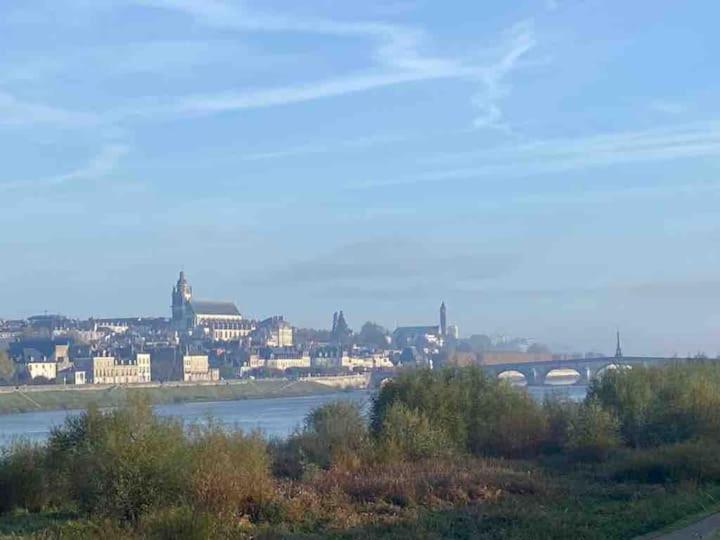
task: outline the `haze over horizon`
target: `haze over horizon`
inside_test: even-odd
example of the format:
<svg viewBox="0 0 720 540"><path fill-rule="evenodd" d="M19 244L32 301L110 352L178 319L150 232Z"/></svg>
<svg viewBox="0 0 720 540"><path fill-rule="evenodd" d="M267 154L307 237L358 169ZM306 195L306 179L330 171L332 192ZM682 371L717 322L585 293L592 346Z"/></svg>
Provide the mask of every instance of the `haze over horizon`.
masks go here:
<svg viewBox="0 0 720 540"><path fill-rule="evenodd" d="M614 351L615 328L620 328L627 355L720 354L720 212L720 133L717 2L534 0L507 2L368 1L359 3L205 0L5 0L0 12L0 143L4 149L0 181L0 317L23 317L48 311L74 316L169 315L170 289L184 268L198 298L235 300L242 313L256 318L282 313L293 325L328 328L332 312L342 308L355 331L368 319L385 325L434 323L441 299L464 337L474 333L519 335L576 350Z"/></svg>

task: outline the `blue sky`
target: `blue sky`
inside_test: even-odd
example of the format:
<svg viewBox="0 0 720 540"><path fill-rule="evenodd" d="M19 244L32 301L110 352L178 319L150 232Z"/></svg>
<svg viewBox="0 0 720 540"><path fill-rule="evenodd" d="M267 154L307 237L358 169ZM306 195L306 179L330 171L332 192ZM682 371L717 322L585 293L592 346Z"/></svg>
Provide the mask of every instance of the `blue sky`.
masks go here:
<svg viewBox="0 0 720 540"><path fill-rule="evenodd" d="M76 316L167 315L170 291L179 269L184 267L198 297L235 300L243 313L257 317L281 313L298 325L328 326L332 311L343 308L352 327L370 318L386 325L432 322L442 298L461 333L517 334L576 349L612 351L615 327L621 328L628 354L720 353L720 199L719 4L713 1L530 0L514 2L368 0L357 2L254 0L4 0L0 9L0 249L0 314L10 318L48 311Z"/></svg>

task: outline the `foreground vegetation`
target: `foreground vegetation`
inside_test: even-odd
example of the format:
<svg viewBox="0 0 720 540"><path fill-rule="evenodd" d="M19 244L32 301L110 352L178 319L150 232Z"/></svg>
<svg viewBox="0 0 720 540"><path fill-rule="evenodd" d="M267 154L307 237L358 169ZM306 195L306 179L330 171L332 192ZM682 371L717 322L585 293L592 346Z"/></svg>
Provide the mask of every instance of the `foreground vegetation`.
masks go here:
<svg viewBox="0 0 720 540"><path fill-rule="evenodd" d="M720 369L712 364L701 364L611 372L592 386L584 403L535 402L526 394L471 368L440 371L410 371L387 383L374 398L368 420L354 404L337 401L311 412L303 425L287 440L266 441L259 433L228 432L213 424L189 427L154 415L148 403L141 401L104 413L93 407L54 431L46 445L18 443L5 451L0 462L0 533L40 538L406 538L631 538L716 506L720 500Z"/></svg>

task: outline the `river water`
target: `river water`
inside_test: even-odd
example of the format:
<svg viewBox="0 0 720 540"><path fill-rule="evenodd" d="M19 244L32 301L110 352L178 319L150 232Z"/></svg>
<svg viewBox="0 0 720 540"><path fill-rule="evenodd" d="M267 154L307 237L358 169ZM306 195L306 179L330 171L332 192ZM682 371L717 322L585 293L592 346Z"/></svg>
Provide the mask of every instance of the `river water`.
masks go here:
<svg viewBox="0 0 720 540"><path fill-rule="evenodd" d="M297 397L253 399L235 401L197 402L160 405L154 407L158 415L179 418L186 424L205 423L210 419L229 428L237 428L245 430L260 429L269 436L285 437L291 433L311 410L325 403L338 399L346 399L354 401L366 407L371 394L367 390ZM0 415L0 447L20 438L37 441L45 440L54 426L61 425L67 416L80 413L78 409L77 410L43 411ZM556 393L570 399L582 399L586 391L584 387L573 386L529 387L529 393L539 400L549 393Z"/></svg>

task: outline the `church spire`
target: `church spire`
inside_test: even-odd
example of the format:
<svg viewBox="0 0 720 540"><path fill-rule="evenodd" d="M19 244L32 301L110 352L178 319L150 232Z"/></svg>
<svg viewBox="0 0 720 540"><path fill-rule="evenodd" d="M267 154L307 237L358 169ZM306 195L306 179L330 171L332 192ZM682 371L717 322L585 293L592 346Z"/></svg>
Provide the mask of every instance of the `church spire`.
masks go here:
<svg viewBox="0 0 720 540"><path fill-rule="evenodd" d="M615 356L617 358L622 358L623 356L620 339L620 334L618 329L616 334L617 338L617 342Z"/></svg>
<svg viewBox="0 0 720 540"><path fill-rule="evenodd" d="M447 335L447 323L446 306L443 300L440 307L440 332L443 337Z"/></svg>

